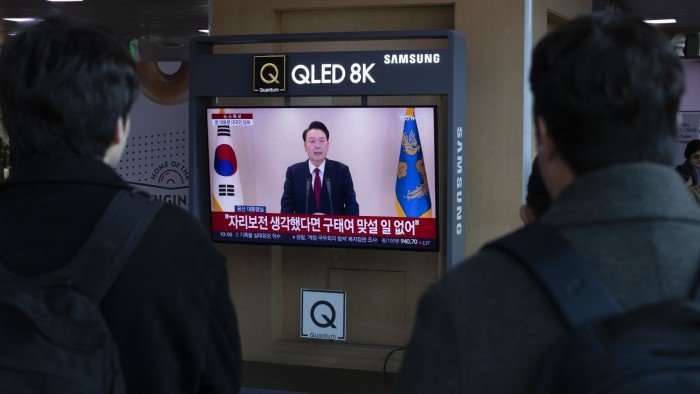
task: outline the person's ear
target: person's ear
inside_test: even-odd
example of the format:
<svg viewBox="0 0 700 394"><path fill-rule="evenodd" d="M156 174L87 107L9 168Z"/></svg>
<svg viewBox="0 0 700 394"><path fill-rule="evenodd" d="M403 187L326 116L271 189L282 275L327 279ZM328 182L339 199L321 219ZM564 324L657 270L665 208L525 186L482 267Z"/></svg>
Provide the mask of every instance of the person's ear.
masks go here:
<svg viewBox="0 0 700 394"><path fill-rule="evenodd" d="M120 117L117 121L115 128L115 135L113 138L113 143L118 144L127 139L130 129L130 117Z"/></svg>
<svg viewBox="0 0 700 394"><path fill-rule="evenodd" d="M124 141L128 136L130 126L130 122L128 118L124 118L120 117L116 122L114 127L114 131L110 142L110 146L114 145L118 145Z"/></svg>
<svg viewBox="0 0 700 394"><path fill-rule="evenodd" d="M541 116L537 116L536 119L537 143L538 143L538 156L547 158L551 159L551 157L557 150L549 134L549 130L545 121Z"/></svg>
<svg viewBox="0 0 700 394"><path fill-rule="evenodd" d="M520 208L519 212L522 223L525 225L529 224L537 220L536 216L533 209L528 205L527 204L523 204Z"/></svg>
<svg viewBox="0 0 700 394"><path fill-rule="evenodd" d="M123 133L120 126L121 121L118 121L115 125L114 132L111 140L110 145L115 145L119 144L122 138Z"/></svg>
<svg viewBox="0 0 700 394"><path fill-rule="evenodd" d="M575 178L575 174L572 168L566 163L554 141L550 135L546 121L540 116L536 117L538 145L538 162L543 181L549 193L550 197L554 200L559 196L560 192L572 182Z"/></svg>
<svg viewBox="0 0 700 394"><path fill-rule="evenodd" d="M125 147L130 128L130 120L128 117L124 118L120 117L116 122L114 132L111 139L109 147L107 149L102 161L113 167L118 163Z"/></svg>

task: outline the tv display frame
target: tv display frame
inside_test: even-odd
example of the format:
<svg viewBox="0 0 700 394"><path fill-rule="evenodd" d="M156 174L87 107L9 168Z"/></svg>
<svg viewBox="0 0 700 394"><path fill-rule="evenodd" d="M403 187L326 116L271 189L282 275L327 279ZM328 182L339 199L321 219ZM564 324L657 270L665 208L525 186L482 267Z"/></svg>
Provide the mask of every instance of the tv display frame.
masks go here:
<svg viewBox="0 0 700 394"><path fill-rule="evenodd" d="M438 194L438 106L294 106L274 107L210 106L206 108L208 156L208 166L212 241L217 242L338 247L380 248L438 252L440 201ZM322 121L329 130L328 159L339 161L349 167L359 207L359 216L280 213L285 173L290 165L307 160L302 134L312 121ZM410 188L421 188L428 193L431 217L403 217L397 212L396 185L400 153L407 145L412 153L421 155L425 185L409 184ZM415 120L418 138L405 145L404 128ZM414 116L407 115L409 107L414 110ZM405 192L416 196L413 189ZM420 198L427 199L424 192ZM420 140L418 150L415 143Z"/></svg>

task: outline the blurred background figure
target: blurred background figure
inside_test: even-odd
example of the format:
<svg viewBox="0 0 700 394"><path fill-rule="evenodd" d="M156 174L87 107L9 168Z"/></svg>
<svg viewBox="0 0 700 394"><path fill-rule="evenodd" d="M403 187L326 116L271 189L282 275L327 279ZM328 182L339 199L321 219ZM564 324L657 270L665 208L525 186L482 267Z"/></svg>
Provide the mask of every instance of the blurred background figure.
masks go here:
<svg viewBox="0 0 700 394"><path fill-rule="evenodd" d="M688 142L684 152L684 156L686 159L683 163L675 167L676 171L681 175L695 198L700 204L700 187L699 183L700 177L700 139L695 139Z"/></svg>
<svg viewBox="0 0 700 394"><path fill-rule="evenodd" d="M677 172L682 175L687 184L694 186L697 185L700 178L700 139L695 139L688 142L684 152L685 162L675 167Z"/></svg>

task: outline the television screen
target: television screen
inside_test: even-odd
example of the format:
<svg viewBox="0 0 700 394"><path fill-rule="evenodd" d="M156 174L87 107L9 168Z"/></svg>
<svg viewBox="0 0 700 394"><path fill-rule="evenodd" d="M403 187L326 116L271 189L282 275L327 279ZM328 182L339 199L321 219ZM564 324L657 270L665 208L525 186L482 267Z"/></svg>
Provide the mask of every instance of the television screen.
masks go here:
<svg viewBox="0 0 700 394"><path fill-rule="evenodd" d="M437 185L436 108L431 106L416 107L207 107L212 240L220 242L233 242L424 250L438 251L438 210Z"/></svg>

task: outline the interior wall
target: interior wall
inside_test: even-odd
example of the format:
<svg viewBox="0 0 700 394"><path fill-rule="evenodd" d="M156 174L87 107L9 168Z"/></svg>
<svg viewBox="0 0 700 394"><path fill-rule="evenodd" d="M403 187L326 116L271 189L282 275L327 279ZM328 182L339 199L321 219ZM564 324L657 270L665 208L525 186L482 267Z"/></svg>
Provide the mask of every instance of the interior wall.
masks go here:
<svg viewBox="0 0 700 394"><path fill-rule="evenodd" d="M683 59L682 62L684 70L686 89L679 105L679 111L700 111L700 59Z"/></svg>
<svg viewBox="0 0 700 394"><path fill-rule="evenodd" d="M570 19L583 12L591 11L593 6L592 0L546 0L546 6L549 13L553 13L564 19Z"/></svg>

